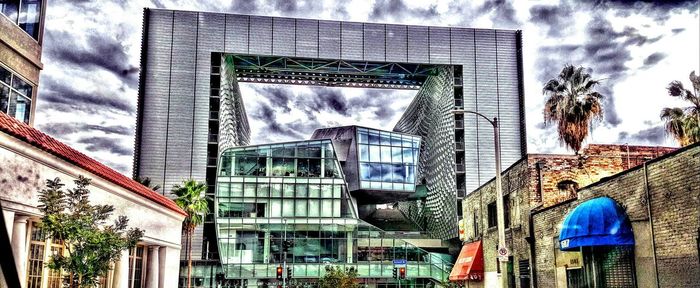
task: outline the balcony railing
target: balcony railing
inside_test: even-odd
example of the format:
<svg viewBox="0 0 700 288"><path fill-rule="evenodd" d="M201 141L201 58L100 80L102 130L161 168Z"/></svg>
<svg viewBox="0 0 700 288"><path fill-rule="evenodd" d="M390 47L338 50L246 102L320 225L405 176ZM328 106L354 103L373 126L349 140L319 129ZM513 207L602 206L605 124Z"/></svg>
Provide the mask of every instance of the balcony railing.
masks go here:
<svg viewBox="0 0 700 288"><path fill-rule="evenodd" d="M463 106L463 100L461 99L454 99L455 105L455 107L462 108Z"/></svg>
<svg viewBox="0 0 700 288"><path fill-rule="evenodd" d="M217 111L210 111L209 114L209 119L212 120L219 120L219 112Z"/></svg>
<svg viewBox="0 0 700 288"><path fill-rule="evenodd" d="M465 144L466 143L462 142L459 141L455 143L455 147L457 151L464 151L465 149Z"/></svg>
<svg viewBox="0 0 700 288"><path fill-rule="evenodd" d="M218 134L209 134L208 137L208 142L217 143L218 141Z"/></svg>
<svg viewBox="0 0 700 288"><path fill-rule="evenodd" d="M464 121L462 120L455 120L455 128L458 129L463 129L464 127Z"/></svg>
<svg viewBox="0 0 700 288"><path fill-rule="evenodd" d="M465 172L465 165L462 163L457 163L456 165L455 163L455 168L456 172L461 173Z"/></svg>

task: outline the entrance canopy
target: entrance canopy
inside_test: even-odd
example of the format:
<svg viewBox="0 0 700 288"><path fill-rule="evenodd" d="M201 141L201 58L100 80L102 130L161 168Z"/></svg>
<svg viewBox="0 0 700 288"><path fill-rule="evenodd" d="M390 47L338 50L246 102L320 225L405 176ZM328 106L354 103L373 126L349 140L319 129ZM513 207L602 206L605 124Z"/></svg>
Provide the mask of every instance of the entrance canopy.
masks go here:
<svg viewBox="0 0 700 288"><path fill-rule="evenodd" d="M623 208L618 205L614 200L608 197L599 197L583 202L567 215L562 225L562 229L559 237L560 247L562 251L578 250L580 247L593 246L605 246L634 245L634 237L630 222Z"/></svg>
<svg viewBox="0 0 700 288"><path fill-rule="evenodd" d="M482 281L484 274L484 264L482 244L481 241L477 241L464 245L454 266L448 279L453 282L459 282L469 280Z"/></svg>

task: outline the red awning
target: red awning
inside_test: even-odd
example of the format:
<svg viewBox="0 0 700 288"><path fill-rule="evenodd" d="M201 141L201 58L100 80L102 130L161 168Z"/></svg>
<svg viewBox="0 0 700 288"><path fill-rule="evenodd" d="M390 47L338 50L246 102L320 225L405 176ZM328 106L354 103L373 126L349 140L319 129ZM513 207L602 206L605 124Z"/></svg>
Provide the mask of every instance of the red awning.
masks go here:
<svg viewBox="0 0 700 288"><path fill-rule="evenodd" d="M464 245L450 274L449 280L455 282L468 281L466 280L479 281L483 280L484 274L484 265L482 244L480 240L475 242L469 243Z"/></svg>

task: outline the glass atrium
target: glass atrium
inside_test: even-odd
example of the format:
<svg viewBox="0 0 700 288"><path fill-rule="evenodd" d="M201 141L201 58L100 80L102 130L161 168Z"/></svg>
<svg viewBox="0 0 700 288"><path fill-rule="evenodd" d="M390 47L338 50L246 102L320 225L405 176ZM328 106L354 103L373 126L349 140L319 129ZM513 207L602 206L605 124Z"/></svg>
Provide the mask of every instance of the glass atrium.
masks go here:
<svg viewBox="0 0 700 288"><path fill-rule="evenodd" d="M215 200L216 226L220 256L225 277L236 279L275 279L276 269L285 261L292 270L294 279L312 279L322 277L325 265L340 265L357 269L360 278L392 278L393 259L407 259L407 282L422 278L440 281L445 280L453 265L439 257L412 245L357 218L356 209L348 192L343 172L330 140L312 140L289 143L231 148L224 151L220 157ZM410 164L402 163L402 171L391 170L390 176L409 177L417 155L420 139L403 136L411 146L392 145L387 141L389 149L401 146L401 155L409 155ZM368 148L374 145L369 135L382 136L364 130ZM283 247L286 239L289 245L285 254ZM403 148L407 148L411 153L403 154ZM377 147L382 151L380 139ZM380 157L378 163L383 164Z"/></svg>

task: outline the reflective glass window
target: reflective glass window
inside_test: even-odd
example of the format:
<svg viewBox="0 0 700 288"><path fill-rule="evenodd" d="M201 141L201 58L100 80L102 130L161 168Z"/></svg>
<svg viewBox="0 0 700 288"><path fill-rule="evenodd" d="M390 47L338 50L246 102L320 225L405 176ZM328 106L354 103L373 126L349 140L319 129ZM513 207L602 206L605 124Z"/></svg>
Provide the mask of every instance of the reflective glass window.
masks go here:
<svg viewBox="0 0 700 288"><path fill-rule="evenodd" d="M296 200L295 203L295 211L296 209L295 216L298 217L306 217L307 215L307 200Z"/></svg>
<svg viewBox="0 0 700 288"><path fill-rule="evenodd" d="M373 144L378 145L380 144L380 138L377 132L370 132L368 135L368 140L369 144Z"/></svg>
<svg viewBox="0 0 700 288"><path fill-rule="evenodd" d="M236 158L234 171L236 176L265 176L266 172L266 158L262 157L252 156L237 156Z"/></svg>
<svg viewBox="0 0 700 288"><path fill-rule="evenodd" d="M380 162L388 163L392 162L391 146L382 146L380 147L381 151L381 158Z"/></svg>
<svg viewBox="0 0 700 288"><path fill-rule="evenodd" d="M294 184L284 184L283 186L284 190L283 195L284 197L293 198L295 193L295 188Z"/></svg>
<svg viewBox="0 0 700 288"><path fill-rule="evenodd" d="M220 197L226 197L230 196L230 184L226 183L220 183L218 186L217 196Z"/></svg>
<svg viewBox="0 0 700 288"><path fill-rule="evenodd" d="M370 163L370 180L375 181L382 181L382 177L381 166L383 164L377 163Z"/></svg>
<svg viewBox="0 0 700 288"><path fill-rule="evenodd" d="M403 151L401 147L391 147L391 162L396 163L401 163L402 161L402 155ZM407 159L411 159L413 158L409 158Z"/></svg>
<svg viewBox="0 0 700 288"><path fill-rule="evenodd" d="M326 178L341 178L339 169L338 168L334 159L325 159L324 168L324 173Z"/></svg>
<svg viewBox="0 0 700 288"><path fill-rule="evenodd" d="M280 199L271 199L270 202L270 217L281 217L282 208L281 201Z"/></svg>
<svg viewBox="0 0 700 288"><path fill-rule="evenodd" d="M299 198L303 198L308 197L308 185L306 184L296 184L296 197Z"/></svg>
<svg viewBox="0 0 700 288"><path fill-rule="evenodd" d="M271 186L271 197L281 197L282 195L282 184L280 183L272 183Z"/></svg>
<svg viewBox="0 0 700 288"><path fill-rule="evenodd" d="M322 205L321 210L321 217L333 217L333 211L332 200L328 199L324 199L320 201Z"/></svg>
<svg viewBox="0 0 700 288"><path fill-rule="evenodd" d="M321 159L298 159L297 162L298 163L297 174L298 177L321 177Z"/></svg>
<svg viewBox="0 0 700 288"><path fill-rule="evenodd" d="M284 199L283 202L283 209L282 215L285 217L293 217L294 215L294 200L290 199Z"/></svg>
<svg viewBox="0 0 700 288"><path fill-rule="evenodd" d="M292 158L272 158L271 176L295 176L295 160Z"/></svg>
<svg viewBox="0 0 700 288"><path fill-rule="evenodd" d="M321 186L321 197L324 198L332 198L333 194L333 190L332 185L325 185L325 184Z"/></svg>
<svg viewBox="0 0 700 288"><path fill-rule="evenodd" d="M294 152L295 148L292 146L285 147L281 146L276 146L278 147L272 147L271 150L271 156L274 157L294 157Z"/></svg>
<svg viewBox="0 0 700 288"><path fill-rule="evenodd" d="M369 161L374 162L381 162L380 146L372 145L370 145L369 147L370 154L369 152L370 157Z"/></svg>
<svg viewBox="0 0 700 288"><path fill-rule="evenodd" d="M320 184L309 184L309 197L312 198L319 198L320 196Z"/></svg>
<svg viewBox="0 0 700 288"><path fill-rule="evenodd" d="M269 195L270 185L266 183L258 183L257 186L257 197L267 198Z"/></svg>
<svg viewBox="0 0 700 288"><path fill-rule="evenodd" d="M1 12L6 16L14 23L16 23L18 19L19 11L19 0L0 0L0 12Z"/></svg>
<svg viewBox="0 0 700 288"><path fill-rule="evenodd" d="M308 202L308 217L319 217L320 205L320 204L319 200L311 199Z"/></svg>
<svg viewBox="0 0 700 288"><path fill-rule="evenodd" d="M360 163L360 180L371 180L371 174L370 163Z"/></svg>
<svg viewBox="0 0 700 288"><path fill-rule="evenodd" d="M367 145L360 145L360 161L369 161L369 146Z"/></svg>
<svg viewBox="0 0 700 288"><path fill-rule="evenodd" d="M244 197L255 197L256 193L256 188L257 184L255 183L245 183L244 186Z"/></svg>
<svg viewBox="0 0 700 288"><path fill-rule="evenodd" d="M368 143L368 137L367 132L361 131L357 133L359 133L359 143Z"/></svg>
<svg viewBox="0 0 700 288"><path fill-rule="evenodd" d="M242 197L243 195L243 183L232 183L231 186L230 195L233 197Z"/></svg>
<svg viewBox="0 0 700 288"><path fill-rule="evenodd" d="M11 98L10 105L9 114L13 116L17 119L26 123L29 123L30 118L31 104L31 100L14 92L12 93L14 97Z"/></svg>

